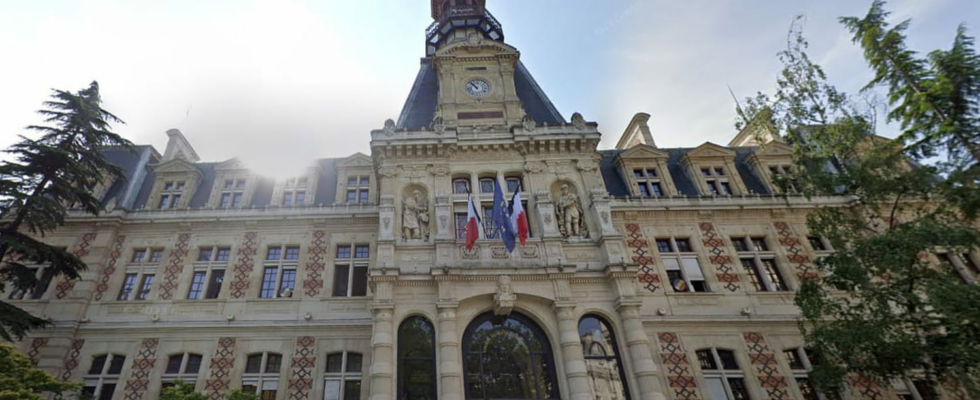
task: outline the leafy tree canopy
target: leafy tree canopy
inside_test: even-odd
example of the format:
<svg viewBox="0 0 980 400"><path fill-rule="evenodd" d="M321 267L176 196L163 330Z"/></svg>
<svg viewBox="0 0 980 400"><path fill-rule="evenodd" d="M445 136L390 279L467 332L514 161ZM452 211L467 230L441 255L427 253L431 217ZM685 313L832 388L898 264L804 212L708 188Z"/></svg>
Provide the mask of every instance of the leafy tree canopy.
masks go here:
<svg viewBox="0 0 980 400"><path fill-rule="evenodd" d="M49 374L32 366L30 360L25 356L15 351L13 347L8 345L0 345L0 400L44 400L43 392L61 393L77 389L81 384L59 381Z"/></svg>

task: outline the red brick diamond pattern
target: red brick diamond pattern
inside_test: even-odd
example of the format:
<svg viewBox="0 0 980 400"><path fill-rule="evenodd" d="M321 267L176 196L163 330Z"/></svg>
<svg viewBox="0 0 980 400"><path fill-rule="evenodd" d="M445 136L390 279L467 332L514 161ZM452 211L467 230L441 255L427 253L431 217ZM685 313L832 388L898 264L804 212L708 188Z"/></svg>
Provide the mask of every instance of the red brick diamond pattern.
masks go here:
<svg viewBox="0 0 980 400"><path fill-rule="evenodd" d="M315 338L311 337L299 337L297 341L291 365L291 374L289 382L289 400L309 400L309 395L313 385L313 375L316 363L316 357Z"/></svg>
<svg viewBox="0 0 980 400"><path fill-rule="evenodd" d="M179 234L175 246L171 251L168 260L167 265L164 271L163 281L160 286L160 298L163 300L170 300L173 296L178 284L179 277L184 267L184 260L189 252L189 244L190 234Z"/></svg>
<svg viewBox="0 0 980 400"><path fill-rule="evenodd" d="M726 290L731 292L735 292L740 289L740 281L738 276L733 267L732 257L727 254L724 241L718 234L713 224L707 222L703 222L699 224L702 237L702 242L709 255L710 262L715 268L717 272L716 276Z"/></svg>
<svg viewBox="0 0 980 400"><path fill-rule="evenodd" d="M795 268L797 277L800 281L811 278L817 278L818 275L810 257L803 245L801 240L795 233L789 224L785 222L774 222L773 226L776 229L780 244L784 249L790 262Z"/></svg>
<svg viewBox="0 0 980 400"><path fill-rule="evenodd" d="M244 297L249 288L250 284L249 278L252 272L254 262L254 258L257 253L257 247L258 241L256 232L249 232L244 235L242 243L237 252L237 260L233 272L233 280L230 285L231 291L231 298L238 299Z"/></svg>
<svg viewBox="0 0 980 400"><path fill-rule="evenodd" d="M74 370L79 364L78 360L81 350L84 345L85 341L84 339L76 339L73 340L64 360L64 370L60 378L63 381L70 381Z"/></svg>
<svg viewBox="0 0 980 400"><path fill-rule="evenodd" d="M674 394L673 400L695 400L699 399L697 391L697 383L691 372L689 360L676 333L665 332L658 335L659 342L661 353L661 358L665 368L670 388Z"/></svg>
<svg viewBox="0 0 980 400"><path fill-rule="evenodd" d="M79 258L82 258L88 255L90 251L91 242L96 238L97 234L95 233L87 233L82 236L73 254ZM74 287L76 281L65 277L60 281L56 287L55 296L58 299L64 299Z"/></svg>
<svg viewBox="0 0 980 400"><path fill-rule="evenodd" d="M142 343L139 351L132 364L131 371L131 377L126 383L124 393L124 400L141 400L146 392L150 381L150 375L154 367L159 339L145 339Z"/></svg>
<svg viewBox="0 0 980 400"><path fill-rule="evenodd" d="M313 231L313 238L309 247L309 259L306 265L307 276L304 282L303 287L305 294L309 297L315 297L319 295L323 285L323 272L325 268L325 262L327 250L327 244L325 238L326 235L324 231Z"/></svg>
<svg viewBox="0 0 980 400"><path fill-rule="evenodd" d="M761 386L767 391L769 400L791 400L792 398L789 392L787 379L778 372L778 363L774 354L769 347L763 334L755 332L745 332L743 337L751 363L756 368Z"/></svg>
<svg viewBox="0 0 980 400"><path fill-rule="evenodd" d="M234 338L225 337L219 339L215 354L211 360L209 376L205 384L204 393L212 400L222 400L223 394L229 390L231 381L231 372L235 359L234 350L236 339Z"/></svg>
<svg viewBox="0 0 980 400"><path fill-rule="evenodd" d="M30 348L27 354L31 362L32 366L36 367L40 361L40 349L48 344L48 338L34 338L31 343Z"/></svg>
<svg viewBox="0 0 980 400"><path fill-rule="evenodd" d="M660 279L659 275L654 268L655 263L649 246L649 242L645 237L641 227L637 224L626 224L627 233L626 244L632 251L632 261L640 266L637 277L639 282L649 291L655 293L660 287Z"/></svg>
<svg viewBox="0 0 980 400"><path fill-rule="evenodd" d="M853 375L849 379L850 385L862 400L881 400L886 398L879 384L876 382L863 376Z"/></svg>
<svg viewBox="0 0 980 400"><path fill-rule="evenodd" d="M121 256L123 247L126 237L123 235L119 235L115 239L109 259L100 279L100 283L96 286L95 301L101 301L108 288L110 279L116 270L116 265L118 260Z"/></svg>

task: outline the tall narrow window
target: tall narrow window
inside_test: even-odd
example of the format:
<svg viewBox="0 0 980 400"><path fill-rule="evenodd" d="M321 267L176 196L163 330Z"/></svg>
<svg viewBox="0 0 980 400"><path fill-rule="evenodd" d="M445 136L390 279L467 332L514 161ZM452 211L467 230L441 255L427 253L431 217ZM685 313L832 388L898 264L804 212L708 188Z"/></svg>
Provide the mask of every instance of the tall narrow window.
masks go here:
<svg viewBox="0 0 980 400"><path fill-rule="evenodd" d="M215 299L219 296L225 273L230 256L231 249L228 247L203 247L199 249L198 259L194 264L194 272L192 278L191 286L187 298L190 299Z"/></svg>
<svg viewBox="0 0 980 400"><path fill-rule="evenodd" d="M397 378L398 394L397 399L426 400L437 400L435 349L435 334L433 325L425 318L416 316L404 320L398 328L398 374Z"/></svg>
<svg viewBox="0 0 980 400"><path fill-rule="evenodd" d="M325 381L325 400L358 400L361 398L362 376L362 354L351 352L339 352L327 354L327 363L324 377Z"/></svg>
<svg viewBox="0 0 980 400"><path fill-rule="evenodd" d="M220 196L219 208L230 208L243 206L246 183L246 179L230 179L224 181Z"/></svg>
<svg viewBox="0 0 980 400"><path fill-rule="evenodd" d="M260 291L260 298L292 298L295 287L298 263L300 251L300 246L272 246L268 247L266 258L263 264L263 279Z"/></svg>
<svg viewBox="0 0 980 400"><path fill-rule="evenodd" d="M665 267L669 281L675 292L707 292L708 288L696 253L691 247L690 240L686 238L667 237L667 238L656 238L657 248Z"/></svg>
<svg viewBox="0 0 980 400"><path fill-rule="evenodd" d="M124 301L131 300L146 300L149 296L154 280L157 269L162 260L164 250L151 248L139 248L134 250L130 263L126 267L124 281L116 300Z"/></svg>
<svg viewBox="0 0 980 400"><path fill-rule="evenodd" d="M614 400L629 400L629 392L624 370L615 336L608 323L599 317L588 315L580 319L579 332L592 392L592 398Z"/></svg>
<svg viewBox="0 0 980 400"><path fill-rule="evenodd" d="M477 317L469 325L464 333L462 346L466 399L560 399L551 346L547 338L538 326L529 319L517 313L513 313L505 317L497 317L491 312Z"/></svg>
<svg viewBox="0 0 980 400"><path fill-rule="evenodd" d="M757 291L788 291L788 286L777 264L775 254L769 247L764 237L732 237L731 240L736 250L741 263L748 273L751 281Z"/></svg>
<svg viewBox="0 0 980 400"><path fill-rule="evenodd" d="M99 400L111 400L115 390L119 382L121 373L125 364L126 356L115 354L107 354L94 357L91 365L87 373L84 377L84 385L82 389L82 394L90 397L88 398Z"/></svg>
<svg viewBox="0 0 980 400"><path fill-rule="evenodd" d="M724 167L717 166L713 167L707 167L701 168L701 174L710 194L715 195L729 195L733 194L729 180Z"/></svg>
<svg viewBox="0 0 980 400"><path fill-rule="evenodd" d="M49 264L33 264L29 261L18 256L11 255L8 260L19 262L30 270L36 280L32 288L24 289L13 288L8 296L8 300L35 300L42 299L49 288L54 276L54 271ZM61 250L66 249L62 247Z"/></svg>
<svg viewBox="0 0 980 400"><path fill-rule="evenodd" d="M367 295L367 275L370 252L370 247L367 245L338 245L335 260L335 270L333 288L333 297L358 297Z"/></svg>
<svg viewBox="0 0 980 400"><path fill-rule="evenodd" d="M347 203L352 204L359 203L364 204L369 203L370 183L370 178L367 176L348 176L347 191Z"/></svg>
<svg viewBox="0 0 980 400"><path fill-rule="evenodd" d="M203 356L199 354L190 353L174 354L168 358L166 368L162 377L162 383L161 390L174 385L178 381L194 386L200 372Z"/></svg>
<svg viewBox="0 0 980 400"><path fill-rule="evenodd" d="M308 182L308 178L304 177L299 178L294 178L286 180L283 184L282 191L283 191L282 206L301 206L306 204Z"/></svg>
<svg viewBox="0 0 980 400"><path fill-rule="evenodd" d="M641 197L661 197L664 195L660 177L657 168L640 168L634 169L634 177L638 186L638 192Z"/></svg>
<svg viewBox="0 0 980 400"><path fill-rule="evenodd" d="M258 394L261 400L276 400L282 360L281 354L267 352L249 355L246 361L246 367L243 375L242 386L242 390L246 392L250 392Z"/></svg>
<svg viewBox="0 0 980 400"><path fill-rule="evenodd" d="M708 348L695 351L710 394L710 398L716 400L747 400L751 399L745 384L744 374L740 369L733 351L713 348Z"/></svg>
<svg viewBox="0 0 980 400"><path fill-rule="evenodd" d="M170 181L164 183L163 189L161 190L159 207L160 209L177 208L179 205L182 198L185 185L184 181Z"/></svg>

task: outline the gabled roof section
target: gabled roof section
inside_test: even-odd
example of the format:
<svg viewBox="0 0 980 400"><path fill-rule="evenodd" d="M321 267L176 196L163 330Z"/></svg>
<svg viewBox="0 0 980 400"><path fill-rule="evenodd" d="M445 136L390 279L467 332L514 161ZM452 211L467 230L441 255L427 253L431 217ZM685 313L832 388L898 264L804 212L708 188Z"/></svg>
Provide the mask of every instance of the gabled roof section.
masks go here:
<svg viewBox="0 0 980 400"><path fill-rule="evenodd" d="M194 164L181 158L175 158L155 166L154 171L157 174L176 173L196 172L199 176L201 173L200 169Z"/></svg>
<svg viewBox="0 0 980 400"><path fill-rule="evenodd" d="M214 165L214 170L218 171L239 170L243 170L247 169L242 161L236 157Z"/></svg>
<svg viewBox="0 0 980 400"><path fill-rule="evenodd" d="M717 157L735 157L736 151L730 148L722 146L709 142L705 142L705 143L687 152L687 157L692 158Z"/></svg>
<svg viewBox="0 0 980 400"><path fill-rule="evenodd" d="M373 167L373 159L365 154L358 152L344 159L340 159L336 162L338 167Z"/></svg>
<svg viewBox="0 0 980 400"><path fill-rule="evenodd" d="M668 158L669 154L665 151L659 149L649 145L641 144L629 148L621 153L620 153L619 157L624 159L663 158Z"/></svg>
<svg viewBox="0 0 980 400"><path fill-rule="evenodd" d="M780 141L774 141L765 144L754 153L758 156L793 156L793 148L788 144L784 142Z"/></svg>

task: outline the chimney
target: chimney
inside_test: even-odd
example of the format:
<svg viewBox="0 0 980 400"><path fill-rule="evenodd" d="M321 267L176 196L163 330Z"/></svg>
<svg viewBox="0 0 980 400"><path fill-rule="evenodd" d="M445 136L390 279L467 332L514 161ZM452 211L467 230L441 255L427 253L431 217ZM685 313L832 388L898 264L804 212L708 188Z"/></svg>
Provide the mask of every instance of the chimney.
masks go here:
<svg viewBox="0 0 980 400"><path fill-rule="evenodd" d="M181 132L179 129L171 129L166 132L169 138L168 142L162 162L167 162L178 158L193 163L198 162L200 159L193 148Z"/></svg>
<svg viewBox="0 0 980 400"><path fill-rule="evenodd" d="M615 148L622 150L639 145L647 145L656 147L648 122L651 116L645 113L637 113L632 119L617 144Z"/></svg>

